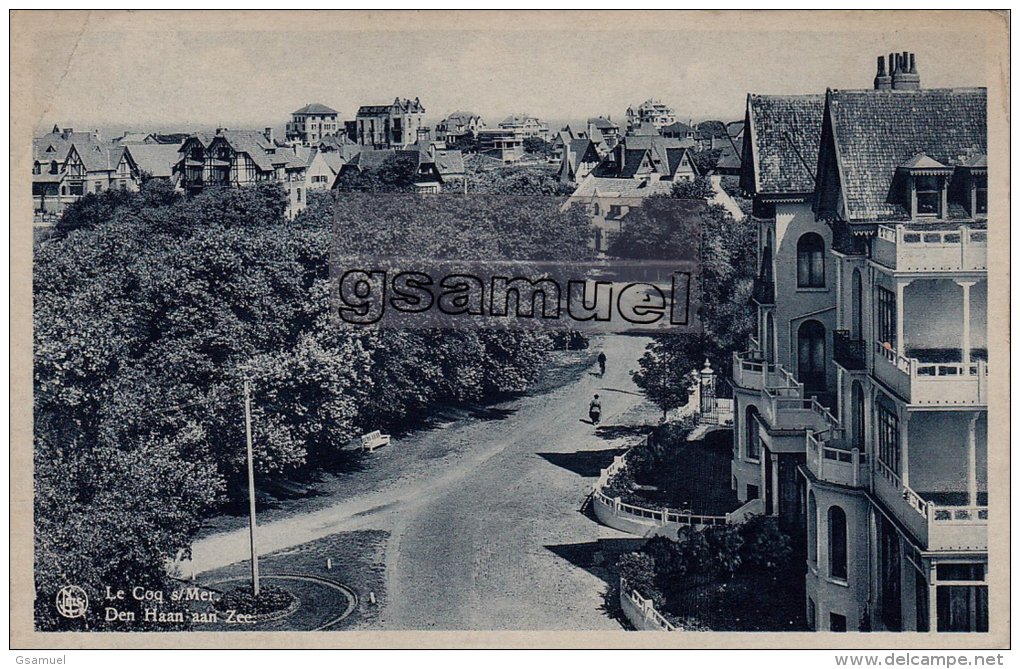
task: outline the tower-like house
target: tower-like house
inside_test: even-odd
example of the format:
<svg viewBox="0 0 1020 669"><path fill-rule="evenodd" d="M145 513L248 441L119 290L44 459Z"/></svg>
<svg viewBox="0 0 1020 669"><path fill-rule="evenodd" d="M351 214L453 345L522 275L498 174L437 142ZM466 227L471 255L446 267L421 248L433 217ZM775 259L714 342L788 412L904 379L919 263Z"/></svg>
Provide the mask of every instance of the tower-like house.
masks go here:
<svg viewBox="0 0 1020 669"><path fill-rule="evenodd" d="M829 90L824 97L811 208L800 229L783 224L785 205L768 209L764 190L753 190L760 222L762 270L755 292L760 317L758 339L733 361L740 424L735 431L734 474L738 487L752 479L741 449L760 438L762 460L779 450L771 491L779 490L778 506L769 503L768 463L761 463L767 511L787 517L781 448L772 449L778 434L790 442L804 441L791 505L800 513L806 548L806 613L810 626L823 630L987 631L988 627L987 557L987 184L986 93L984 89L922 89L913 54L892 54L888 71L881 57L873 90ZM745 185L755 185L768 137L794 148L793 136L780 132L764 136L750 97L745 148ZM803 291L800 278L824 276L827 304L817 304L815 333L780 315L784 304L801 305L815 293ZM822 381L803 374L803 364L823 360L825 393L811 397ZM820 240L802 243L809 234L818 234L823 248L820 262L814 254ZM772 276L767 275L769 249L773 249Z"/></svg>

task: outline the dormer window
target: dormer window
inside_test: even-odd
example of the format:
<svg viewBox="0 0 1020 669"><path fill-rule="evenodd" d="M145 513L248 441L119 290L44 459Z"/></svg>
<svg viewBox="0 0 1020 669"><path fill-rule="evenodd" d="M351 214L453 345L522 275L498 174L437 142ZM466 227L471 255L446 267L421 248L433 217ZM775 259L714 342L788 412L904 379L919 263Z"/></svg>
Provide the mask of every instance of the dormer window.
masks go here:
<svg viewBox="0 0 1020 669"><path fill-rule="evenodd" d="M972 215L976 217L981 216L987 216L988 208L988 195L987 174L983 175L976 175L973 177L972 198Z"/></svg>
<svg viewBox="0 0 1020 669"><path fill-rule="evenodd" d="M929 175L923 175L913 177L914 209L914 217L941 217L942 209L942 196L944 189L945 177Z"/></svg>
<svg viewBox="0 0 1020 669"><path fill-rule="evenodd" d="M945 218L947 214L947 179L953 170L923 153L918 153L897 169L897 176L905 186L906 196L902 203L912 218Z"/></svg>

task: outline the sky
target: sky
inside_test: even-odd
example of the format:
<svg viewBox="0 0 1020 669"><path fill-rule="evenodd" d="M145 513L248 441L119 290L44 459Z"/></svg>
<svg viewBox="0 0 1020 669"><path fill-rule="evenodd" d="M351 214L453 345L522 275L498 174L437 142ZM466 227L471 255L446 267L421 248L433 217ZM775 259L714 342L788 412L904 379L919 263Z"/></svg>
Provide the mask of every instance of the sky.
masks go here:
<svg viewBox="0 0 1020 669"><path fill-rule="evenodd" d="M974 33L940 31L935 39L928 31L808 32L755 31L734 23L735 30L482 30L329 30L270 32L176 29L169 22L158 30L120 29L93 18L83 31L35 33L30 41L33 52L33 125L38 133L56 124L62 127L181 131L218 127L243 128L281 127L296 108L317 101L339 110L343 119L353 119L359 105L389 103L397 96L422 99L430 123L455 110L473 110L493 125L509 113L526 112L557 123L606 114L622 121L626 107L654 97L671 105L681 119L742 119L746 93L781 94L821 93L827 88L871 88L877 56L903 50L915 52L923 88L987 85L982 37Z"/></svg>

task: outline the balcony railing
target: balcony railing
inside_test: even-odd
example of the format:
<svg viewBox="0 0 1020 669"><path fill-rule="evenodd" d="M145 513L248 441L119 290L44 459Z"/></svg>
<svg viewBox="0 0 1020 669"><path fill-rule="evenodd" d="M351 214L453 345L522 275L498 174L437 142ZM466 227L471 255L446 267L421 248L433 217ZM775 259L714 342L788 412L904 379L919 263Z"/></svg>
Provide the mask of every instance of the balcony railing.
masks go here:
<svg viewBox="0 0 1020 669"><path fill-rule="evenodd" d="M875 459L874 465L875 477L875 493L924 545L927 550L987 550L987 530L988 506L961 506L939 505L927 500L902 482L901 478L880 460Z"/></svg>
<svg viewBox="0 0 1020 669"><path fill-rule="evenodd" d="M799 383L781 366L775 363L766 362L757 349L733 354L733 381L738 387L753 390L761 390L767 387L778 388L801 387Z"/></svg>
<svg viewBox="0 0 1020 669"><path fill-rule="evenodd" d="M866 455L855 448L848 450L843 428L832 428L820 432L806 431L807 445L807 467L815 477L821 480L849 487L863 487L867 484L868 478L866 465L867 461Z"/></svg>
<svg viewBox="0 0 1020 669"><path fill-rule="evenodd" d="M828 409L819 403L815 397L803 397L803 385L797 384L797 387L764 388L762 392L762 405L763 415L773 430L799 430L808 429L820 431L838 427L838 422Z"/></svg>
<svg viewBox="0 0 1020 669"><path fill-rule="evenodd" d="M879 225L873 247L873 259L878 263L891 269L902 271L966 271L985 270L987 266L987 232L966 227L948 230L911 230L902 225L894 226Z"/></svg>
<svg viewBox="0 0 1020 669"><path fill-rule="evenodd" d="M774 281L766 279L762 277L756 277L753 282L752 293L752 299L760 305L771 305L775 303L775 285Z"/></svg>
<svg viewBox="0 0 1020 669"><path fill-rule="evenodd" d="M833 357L835 362L848 371L864 370L866 363L866 345L864 339L851 339L849 330L833 330Z"/></svg>
<svg viewBox="0 0 1020 669"><path fill-rule="evenodd" d="M987 401L987 363L981 360L964 363L928 363L900 355L890 347L875 341L875 374L884 383L891 387L896 393L910 404L932 406L986 405Z"/></svg>

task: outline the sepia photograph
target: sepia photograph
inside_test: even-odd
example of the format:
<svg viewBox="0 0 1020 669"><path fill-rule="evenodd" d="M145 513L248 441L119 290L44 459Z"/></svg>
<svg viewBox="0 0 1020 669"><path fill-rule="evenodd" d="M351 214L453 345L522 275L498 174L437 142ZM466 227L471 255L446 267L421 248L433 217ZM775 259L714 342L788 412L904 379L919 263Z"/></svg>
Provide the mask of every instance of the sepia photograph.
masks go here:
<svg viewBox="0 0 1020 669"><path fill-rule="evenodd" d="M1008 12L548 11L22 11L10 13L12 316L12 439L11 646L21 648L327 647L1004 648L1009 646L1009 284Z"/></svg>

